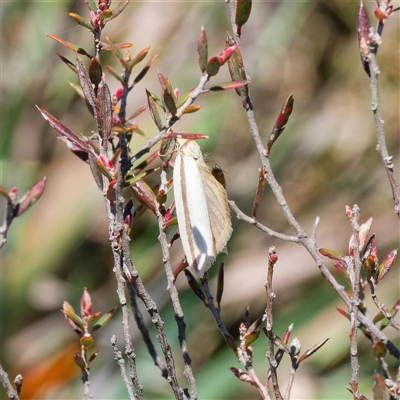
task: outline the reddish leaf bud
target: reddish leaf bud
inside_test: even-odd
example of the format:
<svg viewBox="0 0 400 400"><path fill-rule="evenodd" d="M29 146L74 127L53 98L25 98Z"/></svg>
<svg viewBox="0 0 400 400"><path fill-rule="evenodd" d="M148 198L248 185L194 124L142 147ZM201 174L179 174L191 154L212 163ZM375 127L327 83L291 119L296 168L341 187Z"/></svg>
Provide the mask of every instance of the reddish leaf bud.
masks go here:
<svg viewBox="0 0 400 400"><path fill-rule="evenodd" d="M388 253L382 261L378 268L378 271L377 282L381 281L388 273L394 264L395 261L397 257L397 249L394 249Z"/></svg>
<svg viewBox="0 0 400 400"><path fill-rule="evenodd" d="M84 318L90 316L92 312L92 303L90 295L87 289L88 288L84 288L83 294L81 300L81 316Z"/></svg>
<svg viewBox="0 0 400 400"><path fill-rule="evenodd" d="M237 49L238 48L236 43L233 44L233 45L226 48L218 57L219 63L220 61L220 66L221 66L226 62L229 60L232 55Z"/></svg>
<svg viewBox="0 0 400 400"><path fill-rule="evenodd" d="M10 200L12 204L15 204L17 200L18 192L18 188L16 187L12 187L8 194Z"/></svg>
<svg viewBox="0 0 400 400"><path fill-rule="evenodd" d="M205 72L206 67L208 58L208 43L207 39L206 32L202 26L201 31L198 40L197 44L198 58L199 66L201 70L201 72Z"/></svg>

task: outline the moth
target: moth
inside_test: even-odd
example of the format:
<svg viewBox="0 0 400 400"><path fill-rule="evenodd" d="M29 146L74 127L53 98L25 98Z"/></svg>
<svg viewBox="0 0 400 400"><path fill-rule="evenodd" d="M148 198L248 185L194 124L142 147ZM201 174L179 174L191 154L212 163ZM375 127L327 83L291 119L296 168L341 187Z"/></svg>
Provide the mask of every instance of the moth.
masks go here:
<svg viewBox="0 0 400 400"><path fill-rule="evenodd" d="M214 261L218 253L224 250L232 232L229 208L226 190L211 173L204 160L199 146L195 141L184 139L177 139L177 154L173 173L175 204L179 230L183 248L189 267L202 277Z"/></svg>

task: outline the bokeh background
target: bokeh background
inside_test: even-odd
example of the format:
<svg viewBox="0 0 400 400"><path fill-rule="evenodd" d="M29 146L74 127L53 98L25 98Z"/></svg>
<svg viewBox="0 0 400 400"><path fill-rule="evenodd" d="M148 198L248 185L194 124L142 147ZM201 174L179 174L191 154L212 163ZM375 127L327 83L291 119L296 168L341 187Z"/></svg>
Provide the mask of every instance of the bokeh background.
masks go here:
<svg viewBox="0 0 400 400"><path fill-rule="evenodd" d="M47 176L47 186L43 197L32 209L14 222L1 255L0 318L0 361L12 377L21 372L25 378L23 390L24 399L78 399L83 397L79 371L71 358L78 349L77 335L70 329L60 311L64 299L78 308L83 286L91 292L95 311L106 311L118 303L103 200L87 166L72 155L38 113L35 103L54 115L76 133L89 134L96 127L81 99L72 90L67 81L77 82L77 77L58 59L56 51L73 60L73 53L45 36L52 33L91 51L92 35L66 16L67 12L89 15L83 1L1 2L1 184L7 189L17 185L21 195L39 178ZM271 161L276 175L294 215L309 233L317 215L321 220L317 233L318 246L346 252L351 231L343 206L359 203L363 222L371 216L380 258L399 244L399 223L393 211L390 188L376 146L376 136L370 105L369 81L359 61L356 26L359 1L255 1L250 19L243 29L242 53L249 78L255 113L265 144L285 98L293 91L295 100L294 111L284 134L273 147ZM297 336L305 350L329 335L333 338L316 354L300 365L292 392L292 399L339 399L350 398L345 388L350 378L348 321L335 310L343 305L303 247L272 239L232 215L234 231L225 260L225 289L221 315L230 332L237 336L238 327L249 304L253 321L261 315L265 307L265 283L268 247L275 244L279 257L274 279L276 333L281 336L290 323L295 323L292 337ZM202 25L207 31L210 55L218 55L224 47L226 34L230 27L227 5L222 1L201 2L133 1L119 18L108 24L105 33L116 42L133 42L132 55L151 45L150 55L161 52L154 67L130 96L129 113L146 104L145 88L159 95L156 67L183 93L196 86L200 75L195 44ZM175 125L176 131L203 133L211 138L200 145L226 173L228 195L249 215L258 181L259 161L240 100L234 91L205 95L196 102L204 107L198 113L186 116ZM257 390L237 380L228 368L239 366L231 351L227 349L209 312L189 290L183 276L177 282L185 315L188 342L200 399L257 399ZM150 293L159 305L178 368L181 385L185 386L175 324L164 277L155 217L148 212L135 225L132 237L132 257ZM397 16L387 21L378 58L380 69L380 110L385 123L389 153L394 155L395 170L399 171L399 20ZM128 397L109 343L111 334L116 334L122 351L123 339L119 312L107 326L96 334L94 349L101 351L91 370L91 386L95 399L122 399ZM147 399L171 399L172 393L148 354L133 321L132 326L139 376ZM292 234L268 188L258 212L259 220L273 229ZM377 366L367 340L360 334L360 389L367 397L371 397L371 375ZM399 297L399 263L379 286L379 298L390 308ZM267 374L266 339L254 343L255 367L262 381ZM142 130L151 138L157 131L147 112L136 120ZM282 389L286 387L289 366L287 359L279 369ZM172 250L173 265L177 265L183 253L177 241ZM225 66L212 83L229 81L229 74ZM132 142L132 152L142 147L146 140L139 136ZM385 332L399 346L399 336L389 327ZM117 67L116 59L104 54L103 62ZM112 92L119 88L114 78L107 77ZM375 2L366 1L366 6L372 19ZM397 368L395 361L388 356L389 367ZM211 285L215 289L215 266ZM371 302L371 316L377 313ZM154 328L149 324L150 333L155 336Z"/></svg>

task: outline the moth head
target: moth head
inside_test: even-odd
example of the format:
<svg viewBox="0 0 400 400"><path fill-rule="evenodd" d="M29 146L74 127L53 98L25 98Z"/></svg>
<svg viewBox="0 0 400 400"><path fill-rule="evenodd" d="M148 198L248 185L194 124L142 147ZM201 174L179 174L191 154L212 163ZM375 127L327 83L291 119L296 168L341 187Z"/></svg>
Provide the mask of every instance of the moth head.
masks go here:
<svg viewBox="0 0 400 400"><path fill-rule="evenodd" d="M180 154L182 154L185 156L191 157L197 160L197 159L201 159L203 158L200 147L199 146L195 141L186 139L177 139L177 148Z"/></svg>

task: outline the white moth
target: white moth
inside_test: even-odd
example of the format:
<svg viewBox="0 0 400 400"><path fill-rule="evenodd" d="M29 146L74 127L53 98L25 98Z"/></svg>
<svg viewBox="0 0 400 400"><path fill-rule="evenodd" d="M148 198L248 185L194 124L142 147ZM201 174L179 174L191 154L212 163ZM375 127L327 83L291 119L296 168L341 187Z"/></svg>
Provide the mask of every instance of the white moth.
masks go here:
<svg viewBox="0 0 400 400"><path fill-rule="evenodd" d="M175 163L173 176L175 201L178 224L184 252L189 266L202 277L214 261L218 253L224 250L232 231L227 195L225 189L214 177L205 163L199 145L195 142L190 140L178 139L178 153Z"/></svg>

